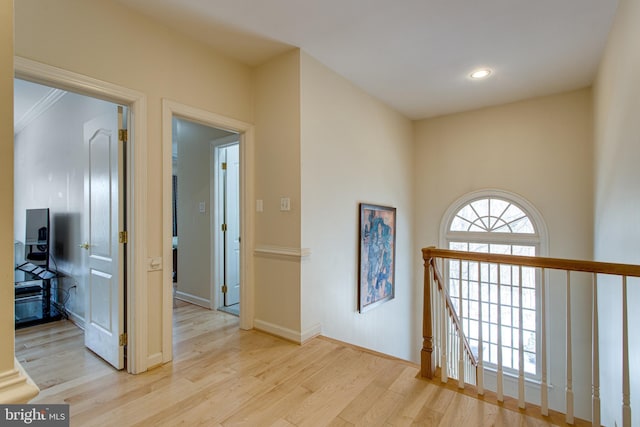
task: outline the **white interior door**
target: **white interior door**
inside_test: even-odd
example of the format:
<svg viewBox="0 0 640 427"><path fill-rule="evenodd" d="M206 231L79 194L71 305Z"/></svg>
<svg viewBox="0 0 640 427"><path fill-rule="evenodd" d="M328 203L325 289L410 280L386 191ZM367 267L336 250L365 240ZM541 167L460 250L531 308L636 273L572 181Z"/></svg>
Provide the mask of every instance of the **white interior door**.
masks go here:
<svg viewBox="0 0 640 427"><path fill-rule="evenodd" d="M225 199L225 213L227 228L225 235L225 281L227 285L227 293L225 293L225 300L224 305L227 306L238 304L240 300L240 276L239 272L240 260L240 229L239 184L239 144L236 144L225 147L227 170L226 168Z"/></svg>
<svg viewBox="0 0 640 427"><path fill-rule="evenodd" d="M123 207L124 181L122 170L124 166L121 160L124 152L123 142L119 142L119 130L122 126L123 118L123 108L119 107L113 113L98 117L85 123L84 136L88 162L85 175L85 232L86 240L81 246L86 249L85 312L85 345L117 369L124 369L124 345L119 341L124 329L124 290L122 269L124 259L119 237L120 226L124 223Z"/></svg>

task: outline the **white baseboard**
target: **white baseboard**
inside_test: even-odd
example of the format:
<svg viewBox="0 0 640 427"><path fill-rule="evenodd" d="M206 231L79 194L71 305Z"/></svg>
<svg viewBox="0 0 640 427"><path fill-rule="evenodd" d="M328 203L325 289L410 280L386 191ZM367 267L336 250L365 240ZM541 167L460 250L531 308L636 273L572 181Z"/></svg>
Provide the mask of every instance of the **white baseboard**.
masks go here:
<svg viewBox="0 0 640 427"><path fill-rule="evenodd" d="M22 367L18 361L14 357L14 369L0 373L0 402L4 404L24 404L28 402L39 394L40 390Z"/></svg>
<svg viewBox="0 0 640 427"><path fill-rule="evenodd" d="M159 352L148 356L147 361L147 369L150 369L163 363L163 356L161 352Z"/></svg>
<svg viewBox="0 0 640 427"><path fill-rule="evenodd" d="M79 328L83 330L85 330L85 319L74 312L67 310L66 313L68 317L69 320L73 323Z"/></svg>
<svg viewBox="0 0 640 427"><path fill-rule="evenodd" d="M318 324L306 331L302 332L295 331L275 324L257 319L254 319L254 328L258 330L272 334L296 343L301 344L318 335L321 333L321 325Z"/></svg>
<svg viewBox="0 0 640 427"><path fill-rule="evenodd" d="M207 299L177 290L175 296L177 299L196 305L209 309L211 309L211 301Z"/></svg>

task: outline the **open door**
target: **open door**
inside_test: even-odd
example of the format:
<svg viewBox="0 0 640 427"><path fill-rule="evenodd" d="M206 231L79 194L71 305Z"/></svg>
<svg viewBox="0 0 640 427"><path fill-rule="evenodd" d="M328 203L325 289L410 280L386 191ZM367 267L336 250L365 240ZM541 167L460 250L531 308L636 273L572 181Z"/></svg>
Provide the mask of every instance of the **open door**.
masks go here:
<svg viewBox="0 0 640 427"><path fill-rule="evenodd" d="M240 262L240 220L239 197L239 144L234 144L224 147L221 151L225 166L224 171L224 222L226 225L224 233L224 279L226 286L226 292L224 292L224 306L228 307L239 303L240 299L240 276L239 272Z"/></svg>
<svg viewBox="0 0 640 427"><path fill-rule="evenodd" d="M86 250L85 327L85 345L117 369L124 369L124 325L124 246L126 236L119 233L124 224L124 163L123 159L126 137L118 132L123 126L123 107L118 107L114 113L98 117L85 123L84 130L85 148L88 162L85 173L85 230L86 241L80 245Z"/></svg>

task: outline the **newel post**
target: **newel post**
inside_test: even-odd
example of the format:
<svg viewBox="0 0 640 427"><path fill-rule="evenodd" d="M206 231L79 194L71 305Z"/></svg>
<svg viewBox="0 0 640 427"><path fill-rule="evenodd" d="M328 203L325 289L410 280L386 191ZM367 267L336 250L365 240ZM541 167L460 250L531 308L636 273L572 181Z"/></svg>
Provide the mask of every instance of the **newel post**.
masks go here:
<svg viewBox="0 0 640 427"><path fill-rule="evenodd" d="M423 346L421 350L421 376L431 379L435 374L435 356L433 350L433 343L432 298L431 291L432 289L431 258L430 250L436 247L429 247L422 250L424 262L424 290L423 313Z"/></svg>

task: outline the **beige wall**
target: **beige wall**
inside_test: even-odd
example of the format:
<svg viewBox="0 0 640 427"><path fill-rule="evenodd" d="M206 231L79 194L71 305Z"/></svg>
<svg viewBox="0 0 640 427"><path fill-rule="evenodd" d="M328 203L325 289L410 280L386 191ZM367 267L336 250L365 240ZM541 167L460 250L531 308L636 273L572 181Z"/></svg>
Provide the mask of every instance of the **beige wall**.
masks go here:
<svg viewBox="0 0 640 427"><path fill-rule="evenodd" d="M299 50L292 50L269 61L254 70L255 106L255 198L263 201L263 212L257 212L255 218L255 247L268 247L280 250L300 251L300 226L301 220L300 197L300 81ZM300 259L295 257L260 256L255 259L255 312L256 326L273 332L294 335L300 335ZM280 200L283 196L290 198L291 211L280 211Z"/></svg>
<svg viewBox="0 0 640 427"><path fill-rule="evenodd" d="M161 98L168 98L184 104L248 122L253 120L251 73L249 68L226 58L197 43L114 2L90 2L79 0L63 0L52 2L33 0L21 0L15 4L15 50L17 55L72 71L139 91L147 95L148 131L147 211L151 215L143 222L147 228L146 252L148 257L157 257L162 255L162 216L151 213L162 211L162 169L172 167L162 164L161 135ZM149 272L148 277L148 295L148 354L159 354L162 349L161 329L162 285L162 272ZM171 260L165 260L164 266L170 265ZM11 181L3 180L4 185Z"/></svg>
<svg viewBox="0 0 640 427"><path fill-rule="evenodd" d="M548 228L550 256L583 259L590 259L592 255L592 196L593 186L591 90L586 89L572 92L416 122L415 126L416 150L414 154L416 215L415 222L416 250L429 245L439 245L439 226L446 209L459 197L478 189L497 188L518 194L533 204L541 213ZM574 332L575 355L590 355L590 296L585 287L572 293ZM574 359L574 386L578 392L576 399L576 410L582 417L589 417L590 357L580 357ZM565 299L563 286L556 284L550 287L549 325L562 325L565 311L562 303ZM560 362L565 360L563 355L552 358L550 371L554 387L552 393L557 402L562 401L564 386L564 368ZM551 342L558 343L566 342L561 328L552 328Z"/></svg>
<svg viewBox="0 0 640 427"><path fill-rule="evenodd" d="M312 330L321 323L323 335L417 362L420 346L420 321L417 310L418 289L413 278L413 266L419 259L414 251L411 228L413 223L412 179L413 129L410 121L353 85L305 53L301 57L301 122L302 128L301 151L302 175L302 246L311 250L311 255L302 262L302 331ZM396 293L394 299L363 313L357 312L359 202L397 207L396 264Z"/></svg>
<svg viewBox="0 0 640 427"><path fill-rule="evenodd" d="M0 194L3 200L13 200L13 195L13 0L0 0L0 150ZM13 272L14 266L13 259L14 255L13 236L13 203L0 203L0 235L4 237L0 241L0 344L2 348L0 352L0 375L12 370L14 366L14 305Z"/></svg>
<svg viewBox="0 0 640 427"><path fill-rule="evenodd" d="M440 220L450 204L463 195L475 190L486 188L498 188L519 194L540 210L546 222L550 236L549 255L557 257L574 257L589 259L592 253L591 225L592 177L592 157L591 90L585 89L567 93L416 122L416 154L414 158L416 173L416 199L418 204L416 230L422 241L417 244L438 244Z"/></svg>
<svg viewBox="0 0 640 427"><path fill-rule="evenodd" d="M640 264L640 258L640 167L640 51L637 44L640 39L640 2L633 0L621 0L595 86L595 256L597 260ZM599 284L599 301L601 325L600 337L601 367L601 392L603 409L602 424L607 425L622 425L621 409L622 403L622 322L621 309L622 293L619 281L612 282L603 277ZM638 422L640 411L640 344L637 338L637 327L640 323L640 312L636 309L640 301L640 280L629 279L629 310L628 324L631 329L629 339L631 363L631 402L634 425Z"/></svg>
<svg viewBox="0 0 640 427"><path fill-rule="evenodd" d="M293 50L271 60L254 70L256 146L255 150L256 164L256 198L264 201L264 211L256 216L256 235L255 240L257 245L265 244L289 247L300 247L300 88L299 51ZM291 197L291 212L280 212L280 197Z"/></svg>

